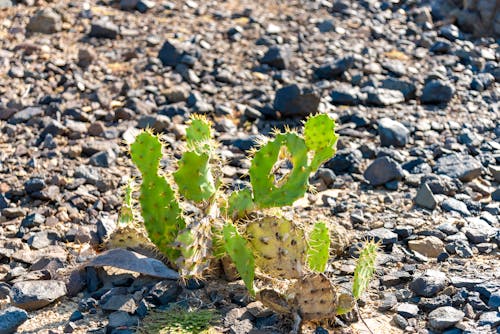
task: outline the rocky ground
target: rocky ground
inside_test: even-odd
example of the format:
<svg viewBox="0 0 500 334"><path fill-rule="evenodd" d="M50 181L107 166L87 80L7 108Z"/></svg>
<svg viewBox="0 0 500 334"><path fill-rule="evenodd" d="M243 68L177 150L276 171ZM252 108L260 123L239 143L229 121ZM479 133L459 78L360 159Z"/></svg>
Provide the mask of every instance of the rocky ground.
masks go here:
<svg viewBox="0 0 500 334"><path fill-rule="evenodd" d="M130 262L135 270L126 272L87 263L98 254L99 246L114 229L127 175L135 175L123 142L141 128L151 127L163 133L172 151L177 149L190 113L204 113L214 122L221 153L227 160L223 175L228 184L247 182L244 152L255 145L255 137L286 126L298 126L304 117L315 112L327 113L337 120L340 137L337 155L310 179L318 191L297 202L292 209L304 219L324 219L353 231L357 240L373 238L383 243L377 274L369 293L360 302L360 311L373 333L500 333L500 222L500 132L499 115L500 47L495 38L478 36L473 21L445 16L447 9L423 0L307 1L228 0L224 1L84 1L0 0L0 281L0 333L132 333L149 310L176 302L198 301L216 308L224 315L218 331L230 333L287 333L287 320L269 312L247 298L241 283L210 282L183 286L168 278L171 272L151 273L144 264L126 257L113 264L115 268ZM310 332L368 332L362 322L351 316L333 323L309 324ZM354 244L328 268L329 274L341 283L352 279ZM466 7L459 12L480 15Z"/></svg>

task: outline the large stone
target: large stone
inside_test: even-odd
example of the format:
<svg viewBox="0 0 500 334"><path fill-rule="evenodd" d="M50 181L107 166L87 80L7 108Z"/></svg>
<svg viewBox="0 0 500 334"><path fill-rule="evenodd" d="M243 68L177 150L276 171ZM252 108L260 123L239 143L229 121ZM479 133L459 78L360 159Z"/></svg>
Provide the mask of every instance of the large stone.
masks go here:
<svg viewBox="0 0 500 334"><path fill-rule="evenodd" d="M288 68L290 63L291 58L291 54L290 50L286 47L275 46L271 46L260 61L262 64L266 64L275 68L281 70Z"/></svg>
<svg viewBox="0 0 500 334"><path fill-rule="evenodd" d="M369 181L373 186L381 185L393 180L400 180L404 177L403 171L399 164L390 157L385 156L385 157L378 158L371 163L367 168L364 173L365 179Z"/></svg>
<svg viewBox="0 0 500 334"><path fill-rule="evenodd" d="M444 245L442 241L438 238L434 236L427 236L422 239L414 240L410 240L408 243L410 249L419 253L425 256L430 257L437 258L439 254L444 251Z"/></svg>
<svg viewBox="0 0 500 334"><path fill-rule="evenodd" d="M36 310L48 305L53 302L66 295L66 287L64 282L55 280L41 280L39 281L26 281L18 282L13 285L11 294L12 300L12 305L29 311Z"/></svg>
<svg viewBox="0 0 500 334"><path fill-rule="evenodd" d="M436 295L439 291L443 290L448 283L448 280L445 273L438 271L429 269L420 276L416 278L410 283L409 287L416 295L424 297L432 297Z"/></svg>
<svg viewBox="0 0 500 334"><path fill-rule="evenodd" d="M104 20L98 20L91 23L91 29L88 36L92 37L99 38L116 39L119 33L119 28L117 25L110 21Z"/></svg>
<svg viewBox="0 0 500 334"><path fill-rule="evenodd" d="M171 43L170 41L165 41L160 50L158 56L160 60L164 66L176 66L179 62L184 53L184 49L180 45Z"/></svg>
<svg viewBox="0 0 500 334"><path fill-rule="evenodd" d="M31 32L35 32L49 34L55 33L61 31L62 27L62 20L60 15L50 8L46 8L38 11L36 13L33 17L31 17L26 29Z"/></svg>
<svg viewBox="0 0 500 334"><path fill-rule="evenodd" d="M434 210L435 209L437 205L437 201L430 188L427 184L428 183L423 183L422 185L417 192L417 194L414 200L415 204L419 206L430 210Z"/></svg>
<svg viewBox="0 0 500 334"><path fill-rule="evenodd" d="M458 310L453 307L449 306L443 306L445 307L440 307L436 309L429 313L429 325L432 329L439 330L443 330L452 327L463 319L465 315L462 311Z"/></svg>
<svg viewBox="0 0 500 334"><path fill-rule="evenodd" d="M337 105L356 105L360 103L359 88L349 85L345 84L341 84L333 89L330 95L331 99L331 103Z"/></svg>
<svg viewBox="0 0 500 334"><path fill-rule="evenodd" d="M286 117L297 116L304 117L313 114L317 112L320 100L320 95L312 87L306 86L301 86L294 84L279 89L276 93L274 101L274 108L282 113Z"/></svg>
<svg viewBox="0 0 500 334"><path fill-rule="evenodd" d="M362 91L367 93L366 103L370 105L381 106L387 106L403 102L406 100L402 92L398 90L393 90L381 88L366 87L366 89L362 89Z"/></svg>
<svg viewBox="0 0 500 334"><path fill-rule="evenodd" d="M462 181L467 182L472 180L480 176L482 167L481 163L473 157L466 155L460 155L454 153L442 157L438 159L434 168L435 172L438 174L444 174L452 178L457 178Z"/></svg>
<svg viewBox="0 0 500 334"><path fill-rule="evenodd" d="M408 143L410 132L404 125L399 122L393 120L388 118L383 118L378 121L378 126L379 134L382 146L387 146L404 147Z"/></svg>
<svg viewBox="0 0 500 334"><path fill-rule="evenodd" d="M314 74L317 79L325 79L329 80L337 78L343 74L347 70L353 66L354 62L354 58L351 56L347 56L342 58L341 58L324 64L315 70Z"/></svg>
<svg viewBox="0 0 500 334"><path fill-rule="evenodd" d="M22 324L28 319L28 315L26 311L22 309L15 307L8 307L0 312L0 334L11 334L16 333L18 327Z"/></svg>
<svg viewBox="0 0 500 334"><path fill-rule="evenodd" d="M420 100L423 104L435 104L448 103L452 98L455 93L455 88L449 83L439 80L435 79L427 82L424 87L421 95Z"/></svg>

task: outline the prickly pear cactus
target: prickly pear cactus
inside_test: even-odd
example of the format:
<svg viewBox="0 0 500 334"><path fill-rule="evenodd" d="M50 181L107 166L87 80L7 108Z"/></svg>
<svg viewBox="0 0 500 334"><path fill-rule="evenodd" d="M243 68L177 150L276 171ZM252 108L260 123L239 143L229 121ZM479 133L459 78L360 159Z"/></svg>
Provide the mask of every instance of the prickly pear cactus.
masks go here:
<svg viewBox="0 0 500 334"><path fill-rule="evenodd" d="M241 236L235 226L230 223L226 223L223 229L224 245L227 252L235 264L238 272L243 280L251 295L255 295L254 285L255 267L255 262L253 254L250 248L248 247L246 239Z"/></svg>
<svg viewBox="0 0 500 334"><path fill-rule="evenodd" d="M337 138L335 131L335 122L326 115L317 115L309 118L305 123L304 138L293 132L277 133L274 139L262 145L254 154L249 172L256 206L262 208L278 207L292 204L296 200L302 197L307 190L309 175L317 170L321 164L334 155ZM277 181L273 169L283 152L287 152L283 155L292 163L293 167L289 174ZM312 159L309 163L309 155L312 155Z"/></svg>
<svg viewBox="0 0 500 334"><path fill-rule="evenodd" d="M119 214L118 221L118 226L126 226L134 223L135 218L134 215L132 193L134 190L135 184L133 180L130 180L125 187L124 190L125 193L123 203Z"/></svg>
<svg viewBox="0 0 500 334"><path fill-rule="evenodd" d="M227 206L228 206L226 214L232 218L242 218L254 209L254 204L252 198L252 193L250 189L243 189L241 190L232 192L229 197Z"/></svg>
<svg viewBox="0 0 500 334"><path fill-rule="evenodd" d="M361 250L355 269L354 274L353 289L353 294L354 298L359 299L363 292L366 291L373 276L374 275L377 255L379 245L373 241L366 242L364 246Z"/></svg>
<svg viewBox="0 0 500 334"><path fill-rule="evenodd" d="M321 273L325 271L329 257L330 240L328 228L324 222L318 222L314 225L313 229L309 235L309 245L307 253L307 259L309 268L313 271Z"/></svg>
<svg viewBox="0 0 500 334"><path fill-rule="evenodd" d="M179 191L186 199L201 202L209 199L216 192L216 185L214 180L210 163L213 158L212 153L214 146L212 139L210 124L205 118L199 117L194 117L186 131L187 151L184 152L178 164L178 170L173 174L175 181L179 188Z"/></svg>
<svg viewBox="0 0 500 334"><path fill-rule="evenodd" d="M279 278L294 279L302 276L305 269L307 246L305 240L304 231L294 223L284 218L272 216L264 216L248 223L246 230L246 234L255 256L255 262L258 268L264 273Z"/></svg>
<svg viewBox="0 0 500 334"><path fill-rule="evenodd" d="M303 320L317 320L325 318L334 317L337 306L337 294L330 280L322 274L309 274L301 278L291 287L289 291L294 292L293 302L292 306L296 310Z"/></svg>
<svg viewBox="0 0 500 334"><path fill-rule="evenodd" d="M145 227L149 237L162 253L164 253L171 262L175 262L179 254L178 250L173 247L173 243L175 240L179 231L185 228L185 223L182 217L180 207L174 192L163 175L159 175L159 163L162 156L162 144L158 137L147 131L138 135L130 147L130 152L132 160L142 174L142 181L139 200L141 205L141 211Z"/></svg>

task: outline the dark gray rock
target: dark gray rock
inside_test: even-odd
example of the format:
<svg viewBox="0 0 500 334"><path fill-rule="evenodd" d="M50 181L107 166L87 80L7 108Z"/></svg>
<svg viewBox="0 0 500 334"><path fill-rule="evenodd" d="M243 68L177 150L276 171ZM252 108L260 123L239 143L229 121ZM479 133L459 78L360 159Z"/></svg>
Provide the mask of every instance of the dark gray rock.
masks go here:
<svg viewBox="0 0 500 334"><path fill-rule="evenodd" d="M467 206L464 202L457 200L453 198L446 198L441 204L442 209L448 212L456 212L465 217L467 217L471 215L470 211L468 210Z"/></svg>
<svg viewBox="0 0 500 334"><path fill-rule="evenodd" d="M313 114L317 112L320 100L320 95L311 87L305 86L301 86L294 84L279 89L276 93L274 101L274 109L281 112L284 117L290 117L297 116L304 117Z"/></svg>
<svg viewBox="0 0 500 334"><path fill-rule="evenodd" d="M416 278L410 283L409 287L416 295L424 297L432 297L445 288L448 283L448 280L445 273L439 271L433 270L427 270L420 276Z"/></svg>
<svg viewBox="0 0 500 334"><path fill-rule="evenodd" d="M434 210L435 209L437 205L437 201L435 197L427 183L423 183L422 185L417 192L417 194L414 200L415 204L422 207L430 210Z"/></svg>
<svg viewBox="0 0 500 334"><path fill-rule="evenodd" d="M440 35L450 41L460 40L464 38L463 34L461 33L458 27L452 24L447 24L449 25L442 26L439 31Z"/></svg>
<svg viewBox="0 0 500 334"><path fill-rule="evenodd" d="M399 122L392 120L388 118L383 118L378 121L378 126L379 134L382 146L387 146L404 147L408 143L410 132L404 125Z"/></svg>
<svg viewBox="0 0 500 334"><path fill-rule="evenodd" d="M24 123L30 120L31 119L41 116L44 114L44 110L42 108L38 107L28 107L16 113L9 118L8 123L11 124L15 124Z"/></svg>
<svg viewBox="0 0 500 334"><path fill-rule="evenodd" d="M495 78L492 74L488 73L480 73L475 76L471 82L470 88L473 90L479 91L483 91L487 89L495 82Z"/></svg>
<svg viewBox="0 0 500 334"><path fill-rule="evenodd" d="M139 1L140 0L120 0L120 9L125 10L134 10Z"/></svg>
<svg viewBox="0 0 500 334"><path fill-rule="evenodd" d="M50 34L55 33L61 31L62 27L62 20L60 15L50 8L45 8L36 12L34 16L31 17L27 26L26 29L31 32L40 33Z"/></svg>
<svg viewBox="0 0 500 334"><path fill-rule="evenodd" d="M142 13L145 13L150 10L154 8L156 4L154 1L148 0L141 0L137 3L136 8L137 10Z"/></svg>
<svg viewBox="0 0 500 334"><path fill-rule="evenodd" d="M137 305L132 295L125 295L119 294L117 295L113 295L102 305L102 309L108 311L123 311L132 314L136 311Z"/></svg>
<svg viewBox="0 0 500 334"><path fill-rule="evenodd" d="M402 92L398 90L393 90L381 88L365 87L360 91L367 94L366 103L370 105L381 106L387 106L403 102L406 100Z"/></svg>
<svg viewBox="0 0 500 334"><path fill-rule="evenodd" d="M21 325L28 319L28 315L26 311L22 309L15 307L9 307L0 311L0 334L13 334L17 332L17 328Z"/></svg>
<svg viewBox="0 0 500 334"><path fill-rule="evenodd" d="M382 81L379 87L384 89L395 90L400 91L403 95L406 101L407 100L415 98L416 94L416 86L412 83L408 81L403 80L394 78L387 78Z"/></svg>
<svg viewBox="0 0 500 334"><path fill-rule="evenodd" d="M399 236L395 233L386 228L381 227L383 228L378 228L367 232L366 236L368 239L372 239L376 242L380 242L384 245L391 245L397 242Z"/></svg>
<svg viewBox="0 0 500 334"><path fill-rule="evenodd" d="M445 54L450 52L452 47L452 45L448 40L440 39L436 41L435 41L430 48L430 52L432 52L436 54Z"/></svg>
<svg viewBox="0 0 500 334"><path fill-rule="evenodd" d="M361 169L362 157L363 159L362 153L358 150L343 149L338 151L335 156L326 163L325 166L333 171L337 175L348 173L361 173L360 167Z"/></svg>
<svg viewBox="0 0 500 334"><path fill-rule="evenodd" d="M24 188L27 194L28 193L29 194L40 191L46 187L46 184L44 180L40 178L38 178L34 177L36 178L31 178L27 181L24 184Z"/></svg>
<svg viewBox="0 0 500 334"><path fill-rule="evenodd" d="M332 31L336 28L335 27L333 20L328 19L322 21L317 24L317 27L320 32L324 33Z"/></svg>
<svg viewBox="0 0 500 334"><path fill-rule="evenodd" d="M107 168L114 164L114 163L116 159L116 155L113 150L109 149L107 150L102 152L98 152L91 156L89 160L89 163L94 166Z"/></svg>
<svg viewBox="0 0 500 334"><path fill-rule="evenodd" d="M127 312L121 311L117 311L112 313L109 315L109 321L108 326L111 328L127 328L137 326L139 322L139 318L138 317L129 315Z"/></svg>
<svg viewBox="0 0 500 334"><path fill-rule="evenodd" d="M158 56L164 66L176 66L180 61L182 57L185 53L185 51L181 45L171 43L170 41L165 41L160 50Z"/></svg>
<svg viewBox="0 0 500 334"><path fill-rule="evenodd" d="M386 156L384 157L378 158L371 163L364 172L364 176L367 181L374 186L381 185L393 180L400 180L404 177L403 171L399 164L391 158Z"/></svg>
<svg viewBox="0 0 500 334"><path fill-rule="evenodd" d="M417 305L409 303L401 303L397 308L397 313L407 319L410 318L414 318L418 315L419 309Z"/></svg>
<svg viewBox="0 0 500 334"><path fill-rule="evenodd" d="M432 298L420 298L420 300L418 304L420 309L424 312L427 313L432 311L440 307L446 306L450 306L452 305L452 301L451 297L447 295L442 294Z"/></svg>
<svg viewBox="0 0 500 334"><path fill-rule="evenodd" d="M291 53L288 47L275 46L271 46L264 55L260 61L262 64L266 64L279 70L283 70L288 68L291 60Z"/></svg>
<svg viewBox="0 0 500 334"><path fill-rule="evenodd" d="M354 63L354 58L351 56L348 56L329 62L321 66L314 71L314 74L317 79L326 79L328 80L335 79L342 75L344 72L352 67Z"/></svg>
<svg viewBox="0 0 500 334"><path fill-rule="evenodd" d="M53 302L66 295L66 287L63 281L52 280L43 280L39 281L24 281L15 283L12 288L12 305L22 308L29 311L36 310L48 305Z"/></svg>
<svg viewBox="0 0 500 334"><path fill-rule="evenodd" d="M28 214L22 221L21 224L22 227L30 228L41 225L42 224L45 222L45 217L42 215L38 213Z"/></svg>
<svg viewBox="0 0 500 334"><path fill-rule="evenodd" d="M343 84L338 86L333 89L330 95L332 104L339 105L356 105L360 103L359 93L360 95L359 88L344 84Z"/></svg>
<svg viewBox="0 0 500 334"><path fill-rule="evenodd" d="M432 329L439 330L443 330L452 327L463 319L465 315L464 312L460 311L453 307L449 306L445 306L436 309L429 313L428 317L429 325Z"/></svg>
<svg viewBox="0 0 500 334"><path fill-rule="evenodd" d="M97 20L99 21L92 22L91 27L89 34L90 37L100 38L115 39L116 39L119 33L119 29L117 25L110 21L104 20Z"/></svg>
<svg viewBox="0 0 500 334"><path fill-rule="evenodd" d="M500 290L499 290L495 292L491 294L491 295L488 302L488 306L494 309L499 308L500 306Z"/></svg>
<svg viewBox="0 0 500 334"><path fill-rule="evenodd" d="M109 266L140 273L149 276L175 280L179 278L178 273L169 268L157 259L149 258L137 253L123 249L118 248L109 250L100 254L87 263L86 264L87 267L98 267Z"/></svg>
<svg viewBox="0 0 500 334"><path fill-rule="evenodd" d="M449 83L436 79L434 79L427 82L424 87L421 95L420 100L423 104L435 104L448 103L452 98L455 93L455 88Z"/></svg>
<svg viewBox="0 0 500 334"><path fill-rule="evenodd" d="M445 175L440 175L430 174L422 177L421 182L426 183L434 194L442 194L450 196L454 195L461 190L463 186L460 180L451 178Z"/></svg>
<svg viewBox="0 0 500 334"><path fill-rule="evenodd" d="M480 176L482 167L481 163L473 157L466 155L460 155L454 153L442 157L437 160L434 169L437 174L444 174L452 178L457 178L462 181L467 182L472 180Z"/></svg>
<svg viewBox="0 0 500 334"><path fill-rule="evenodd" d="M500 188L497 188L496 190L491 193L491 197L493 201L495 201L500 202Z"/></svg>
<svg viewBox="0 0 500 334"><path fill-rule="evenodd" d="M153 286L150 291L149 294L157 304L161 305L165 305L175 301L182 291L182 287L175 281L170 280L166 280L158 283Z"/></svg>

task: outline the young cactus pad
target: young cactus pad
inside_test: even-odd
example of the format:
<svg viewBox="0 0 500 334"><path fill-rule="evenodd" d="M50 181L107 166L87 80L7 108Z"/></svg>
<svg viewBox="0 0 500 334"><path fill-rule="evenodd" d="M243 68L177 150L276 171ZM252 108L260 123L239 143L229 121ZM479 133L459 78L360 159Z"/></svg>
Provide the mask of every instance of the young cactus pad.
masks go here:
<svg viewBox="0 0 500 334"><path fill-rule="evenodd" d="M317 222L314 226L309 236L309 243L307 255L308 265L311 270L320 273L325 271L329 257L330 240L329 235L329 230L324 222Z"/></svg>
<svg viewBox="0 0 500 334"><path fill-rule="evenodd" d="M186 198L197 202L201 202L208 199L215 193L216 189L211 167L210 162L214 145L211 139L212 135L211 131L210 124L207 120L201 117L193 117L189 126L186 131L186 136L188 151L184 152L180 161L178 169L173 176L179 188L179 192Z"/></svg>
<svg viewBox="0 0 500 334"><path fill-rule="evenodd" d="M353 290L353 295L355 299L359 299L363 292L367 290L369 283L372 278L375 271L375 267L376 263L377 253L379 245L373 241L366 242L360 253L359 258L356 265L354 273Z"/></svg>
<svg viewBox="0 0 500 334"><path fill-rule="evenodd" d="M308 149L315 152L311 164L311 172L317 170L323 162L331 158L335 153L335 147L338 137L335 132L335 121L325 114L320 114L309 118L305 123L304 128L304 137Z"/></svg>
<svg viewBox="0 0 500 334"><path fill-rule="evenodd" d="M306 257L306 244L303 230L287 219L270 216L266 216L249 223L246 230L246 234L254 252L256 265L266 274L276 277L290 279L298 278L303 275Z"/></svg>
<svg viewBox="0 0 500 334"><path fill-rule="evenodd" d="M255 296L254 284L255 266L254 256L251 250L247 245L247 241L239 234L235 226L230 223L226 223L223 228L224 244L225 249L235 264L237 270L251 295Z"/></svg>
<svg viewBox="0 0 500 334"><path fill-rule="evenodd" d="M143 179L140 189L140 195L139 199L145 227L149 237L162 253L164 253L171 262L175 261L179 254L173 247L172 243L175 241L178 231L185 227L185 223L182 217L178 202L172 189L165 178L159 175L159 163L162 156L162 145L158 137L147 131L138 135L130 147L130 152L132 160L141 173Z"/></svg>
<svg viewBox="0 0 500 334"><path fill-rule="evenodd" d="M119 214L118 221L118 226L126 226L132 224L134 221L133 202L132 197L132 193L134 189L134 180L130 180L124 188L124 200Z"/></svg>
<svg viewBox="0 0 500 334"><path fill-rule="evenodd" d="M326 115L316 115L308 119L305 124L304 138L292 132L278 133L273 140L266 143L255 152L249 171L250 179L253 190L255 204L261 208L278 207L291 204L304 195L307 189L309 175L317 170L321 164L334 155L337 136L334 131L335 122ZM273 170L283 148L287 150L293 167L289 174L277 183ZM314 152L312 159L309 164L309 155Z"/></svg>

